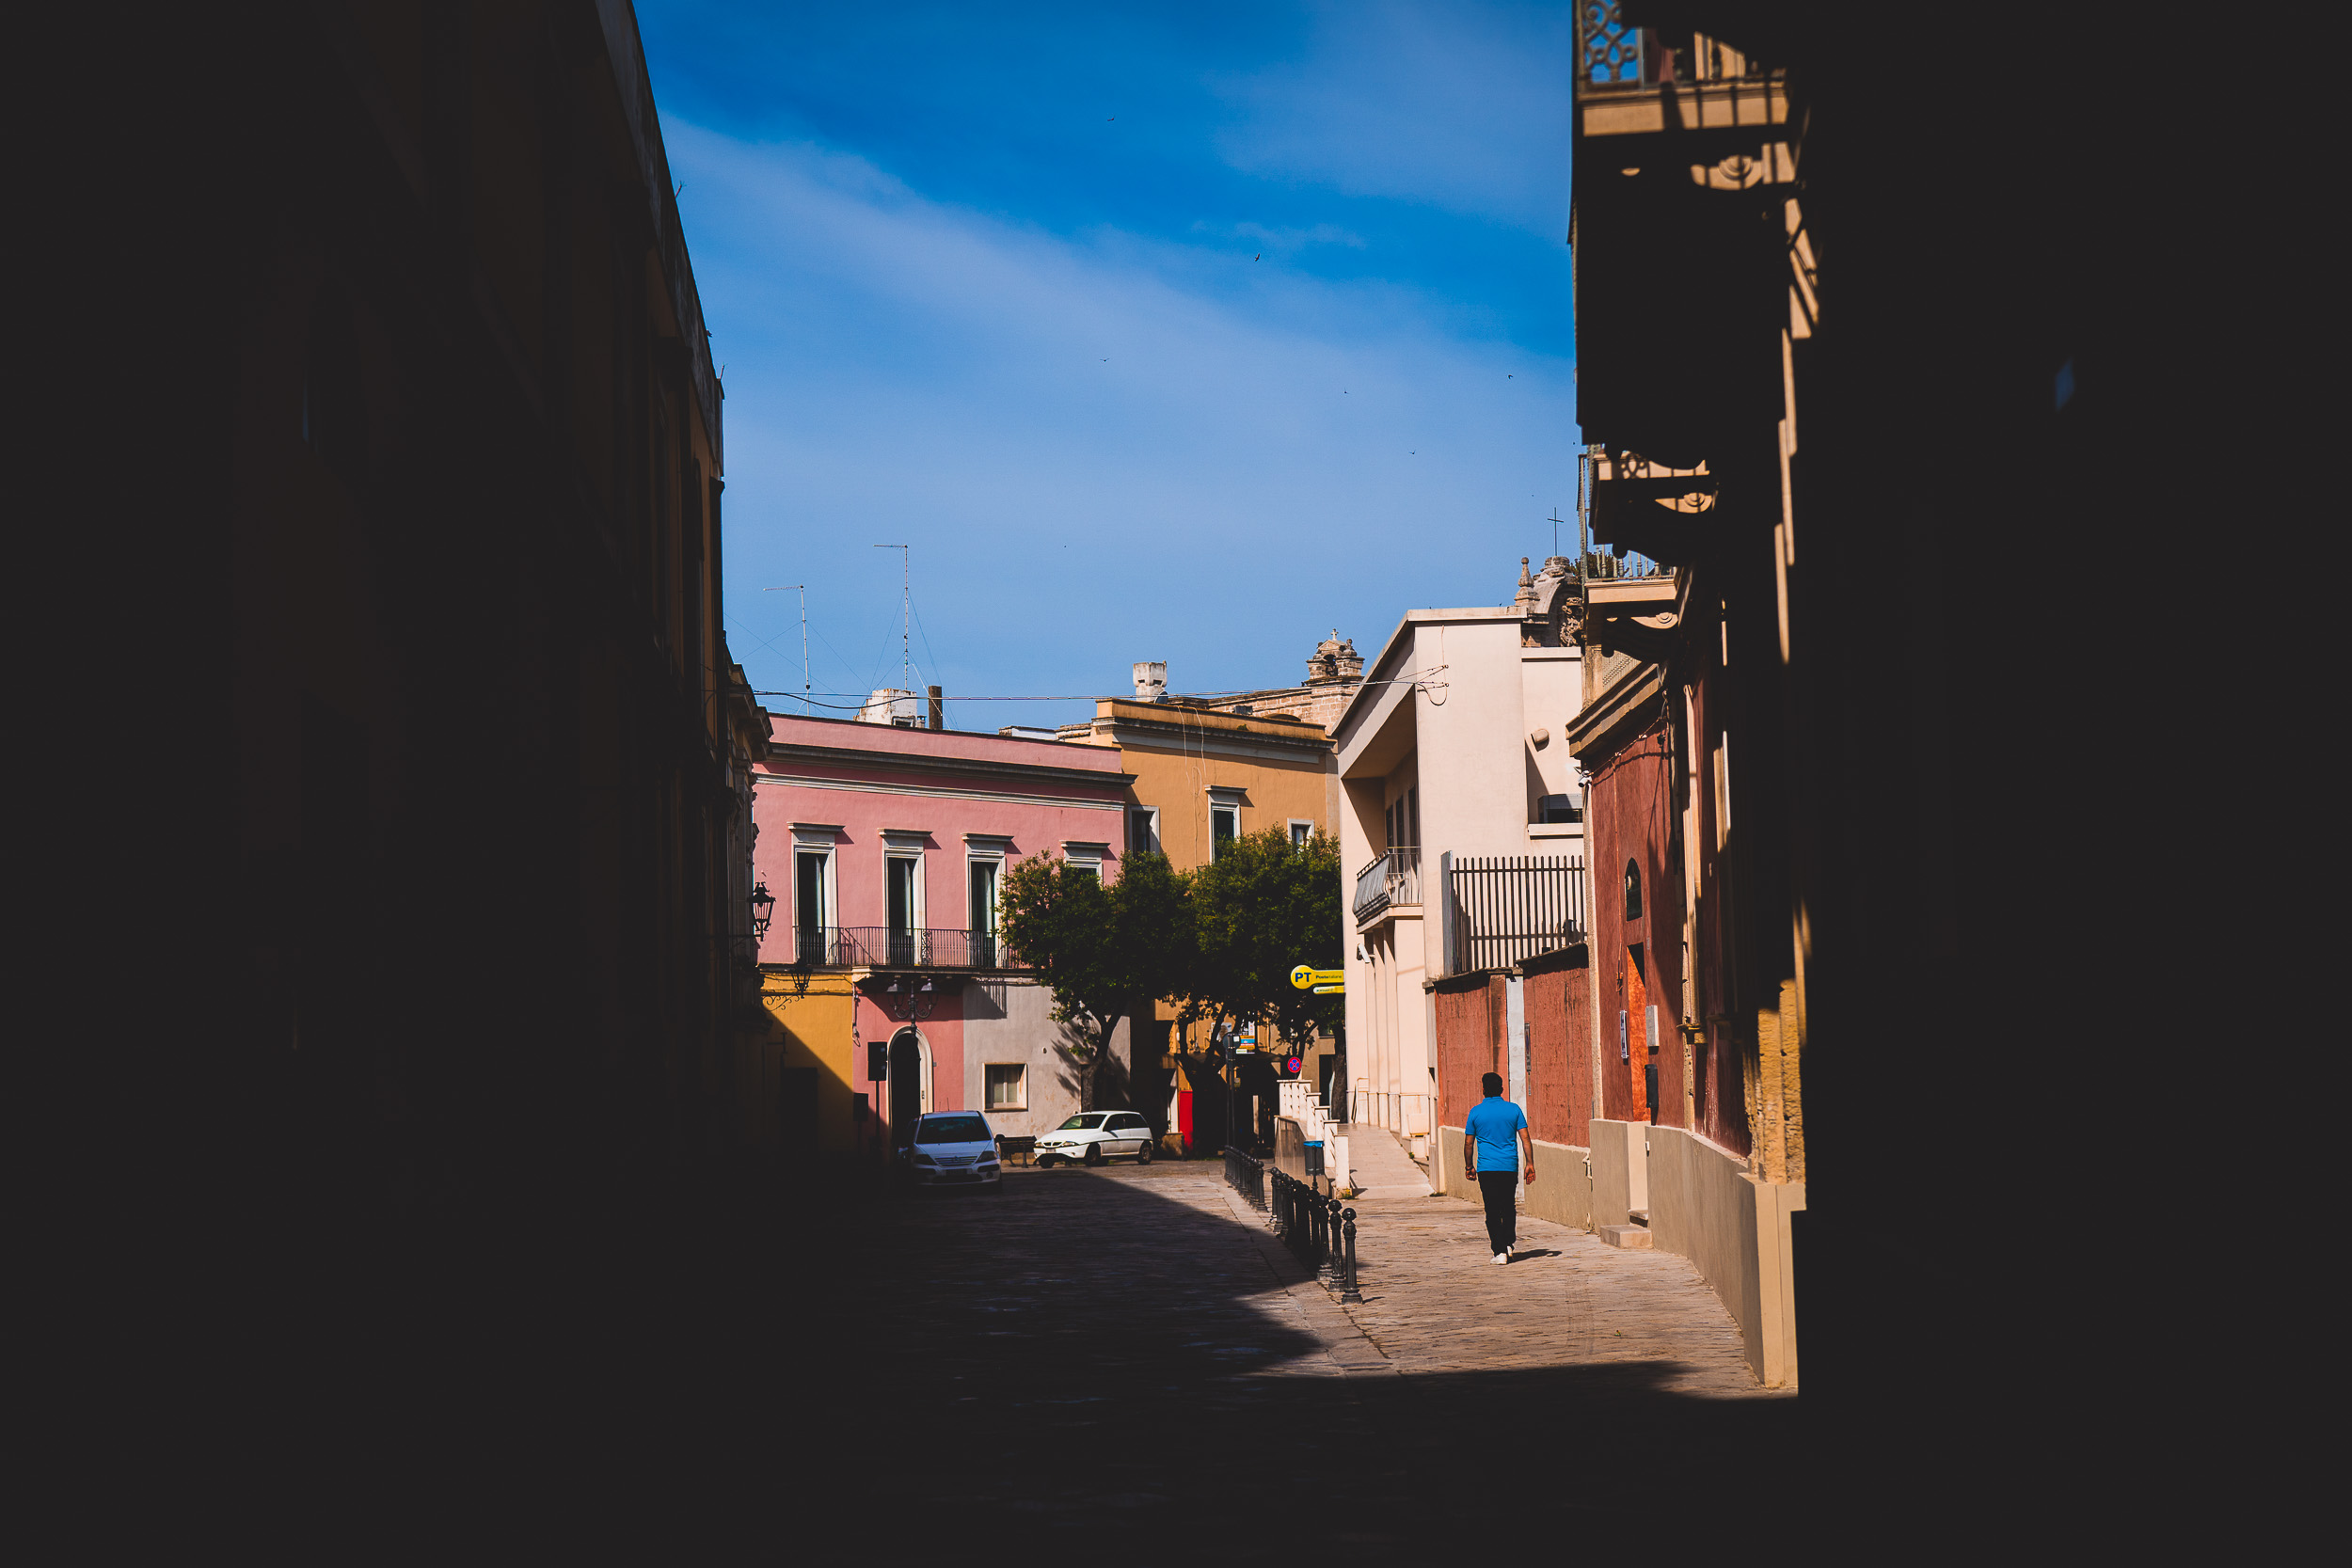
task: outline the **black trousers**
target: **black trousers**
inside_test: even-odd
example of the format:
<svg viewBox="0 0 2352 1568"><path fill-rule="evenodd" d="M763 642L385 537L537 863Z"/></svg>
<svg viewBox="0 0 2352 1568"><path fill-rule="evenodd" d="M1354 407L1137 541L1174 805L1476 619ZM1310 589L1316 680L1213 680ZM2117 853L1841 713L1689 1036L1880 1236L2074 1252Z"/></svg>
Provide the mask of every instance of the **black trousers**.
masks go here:
<svg viewBox="0 0 2352 1568"><path fill-rule="evenodd" d="M1510 1249L1516 1241L1516 1196L1521 1174L1518 1170L1482 1171L1476 1173L1484 1201L1486 1221L1491 1252L1502 1253Z"/></svg>

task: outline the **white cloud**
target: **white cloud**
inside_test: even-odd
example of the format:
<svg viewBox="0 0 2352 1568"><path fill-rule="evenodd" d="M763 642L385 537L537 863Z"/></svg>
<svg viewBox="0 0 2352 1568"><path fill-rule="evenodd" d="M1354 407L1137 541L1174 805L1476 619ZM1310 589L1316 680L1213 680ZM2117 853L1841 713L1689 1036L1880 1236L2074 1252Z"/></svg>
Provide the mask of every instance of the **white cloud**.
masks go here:
<svg viewBox="0 0 2352 1568"><path fill-rule="evenodd" d="M736 583L811 582L811 621L853 661L897 652L896 575L871 543L912 541L917 600L951 691L1108 690L1135 657L1171 657L1177 689L1222 689L1295 680L1314 640L1335 624L1370 651L1411 605L1507 600L1518 559L1548 542L1535 518L1573 499L1572 378L1565 362L1449 333L1444 304L1384 283L1333 284L1237 259L1231 245L1182 247L1108 230L1071 238L928 200L863 161L812 146L750 146L675 121L665 127L673 166L689 183L690 238L718 356L727 362L728 563ZM729 606L739 655L789 622L793 605L737 588ZM755 684L798 688L797 661L770 653ZM973 709L958 724L1009 722L1014 713Z"/></svg>
<svg viewBox="0 0 2352 1568"><path fill-rule="evenodd" d="M1390 1L1322 8L1305 58L1295 64L1216 84L1238 115L1217 139L1227 162L1249 173L1319 181L1350 195L1400 198L1487 218L1550 236L1565 233L1575 25L1573 8L1405 4Z"/></svg>

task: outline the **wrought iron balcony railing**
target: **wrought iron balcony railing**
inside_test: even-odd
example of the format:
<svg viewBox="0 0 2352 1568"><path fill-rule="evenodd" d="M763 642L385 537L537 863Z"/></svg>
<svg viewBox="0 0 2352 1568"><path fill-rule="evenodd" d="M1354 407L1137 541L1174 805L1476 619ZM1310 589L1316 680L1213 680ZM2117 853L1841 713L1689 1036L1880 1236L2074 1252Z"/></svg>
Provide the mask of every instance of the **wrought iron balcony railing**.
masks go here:
<svg viewBox="0 0 2352 1568"><path fill-rule="evenodd" d="M1421 851L1416 847L1392 847L1364 868L1358 876L1353 904L1355 918L1360 923L1392 905L1419 905L1421 901Z"/></svg>
<svg viewBox="0 0 2352 1568"><path fill-rule="evenodd" d="M803 967L992 970L1025 967L996 935L983 931L924 928L903 929L886 927L800 927L791 932L791 962Z"/></svg>

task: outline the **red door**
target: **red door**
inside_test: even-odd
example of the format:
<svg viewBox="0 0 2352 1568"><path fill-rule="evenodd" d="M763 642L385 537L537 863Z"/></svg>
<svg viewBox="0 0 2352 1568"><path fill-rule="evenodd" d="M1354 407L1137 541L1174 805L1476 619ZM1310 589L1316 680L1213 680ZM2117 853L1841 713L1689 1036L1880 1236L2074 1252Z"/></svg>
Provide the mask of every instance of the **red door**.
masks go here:
<svg viewBox="0 0 2352 1568"><path fill-rule="evenodd" d="M1630 1121L1648 1121L1650 1115L1646 1086L1649 1069L1655 1064L1648 1044L1646 991L1642 968L1634 954L1629 951L1625 955L1626 979L1624 990L1627 1009L1621 1023L1627 1044L1625 1069L1629 1073L1631 1106Z"/></svg>

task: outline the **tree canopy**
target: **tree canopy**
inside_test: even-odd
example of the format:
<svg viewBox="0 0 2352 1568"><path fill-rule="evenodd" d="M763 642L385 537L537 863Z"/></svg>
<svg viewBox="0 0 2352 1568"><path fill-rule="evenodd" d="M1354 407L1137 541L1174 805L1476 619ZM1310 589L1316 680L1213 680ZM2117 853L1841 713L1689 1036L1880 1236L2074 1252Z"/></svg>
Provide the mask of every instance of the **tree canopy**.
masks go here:
<svg viewBox="0 0 2352 1568"><path fill-rule="evenodd" d="M1106 888L1094 872L1050 854L1020 863L1008 870L999 892L1001 938L1054 994L1053 1019L1071 1025L1079 1037L1084 1103L1091 1109L1107 1097L1112 1061L1110 1045L1119 1022L1178 987L1191 950L1187 889L1163 855L1137 852L1125 858L1120 877Z"/></svg>
<svg viewBox="0 0 2352 1568"><path fill-rule="evenodd" d="M1336 839L1318 832L1303 845L1293 844L1285 828L1274 827L1227 842L1214 861L1190 874L1194 942L1182 992L1169 995L1197 1016L1269 1022L1285 1042L1303 1045L1339 1022L1343 999L1297 990L1288 976L1297 964L1337 969L1342 958L1340 856Z"/></svg>
<svg viewBox="0 0 2352 1568"><path fill-rule="evenodd" d="M1340 859L1337 840L1319 832L1302 846L1279 826L1226 842L1215 861L1191 872L1179 872L1159 853L1127 855L1117 880L1104 887L1092 872L1049 855L1020 863L1006 873L1000 895L1001 933L1006 942L1054 993L1054 1018L1080 1035L1085 1099L1089 1108L1102 1103L1111 1090L1111 1039L1121 1020L1149 1018L1155 1001L1178 1006L1183 1022L1253 1022L1270 1025L1282 1041L1302 1047L1339 1022L1343 998L1300 991L1288 979L1295 965L1338 968L1342 950Z"/></svg>

